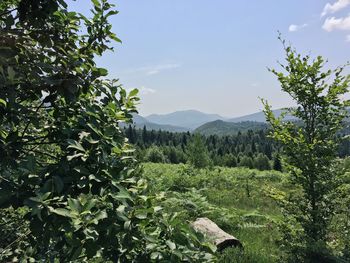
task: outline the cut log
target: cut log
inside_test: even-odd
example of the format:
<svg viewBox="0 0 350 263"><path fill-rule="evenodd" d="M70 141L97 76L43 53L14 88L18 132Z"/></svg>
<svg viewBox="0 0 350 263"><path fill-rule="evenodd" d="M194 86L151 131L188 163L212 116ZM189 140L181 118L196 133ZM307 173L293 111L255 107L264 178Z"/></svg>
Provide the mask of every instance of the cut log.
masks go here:
<svg viewBox="0 0 350 263"><path fill-rule="evenodd" d="M225 232L217 226L214 222L207 218L198 218L196 221L191 224L194 229L198 232L202 233L209 241L216 245L218 251L221 251L229 247L243 247L241 243L238 239L231 235Z"/></svg>

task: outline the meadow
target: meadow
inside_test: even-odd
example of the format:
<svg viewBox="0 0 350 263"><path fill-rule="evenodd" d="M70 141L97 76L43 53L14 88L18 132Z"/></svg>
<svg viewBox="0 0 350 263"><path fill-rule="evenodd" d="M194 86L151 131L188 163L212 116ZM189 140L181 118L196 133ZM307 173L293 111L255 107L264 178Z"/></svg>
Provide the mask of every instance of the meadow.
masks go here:
<svg viewBox="0 0 350 263"><path fill-rule="evenodd" d="M150 191L154 194L165 194L167 199L161 204L166 212L176 212L180 218L189 222L199 217L207 217L216 223L223 230L239 239L243 244L245 252L241 252L237 249L226 249L219 257L219 262L277 262L281 253L278 242L279 238L278 223L281 219L281 213L276 203L269 195L270 189L288 190L288 184L285 179L287 175L276 171L262 171L246 168L231 168L215 167L211 169L195 169L190 166L183 164L176 165L172 164L143 163L144 177L149 181Z"/></svg>

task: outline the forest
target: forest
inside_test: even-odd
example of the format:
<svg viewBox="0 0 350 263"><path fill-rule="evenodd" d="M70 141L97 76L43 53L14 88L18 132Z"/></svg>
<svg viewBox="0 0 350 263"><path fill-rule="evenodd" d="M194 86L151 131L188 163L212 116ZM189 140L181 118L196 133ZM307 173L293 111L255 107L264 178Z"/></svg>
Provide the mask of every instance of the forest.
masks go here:
<svg viewBox="0 0 350 263"><path fill-rule="evenodd" d="M252 168L260 170L272 170L282 171L282 163L280 154L282 150L281 145L277 143L269 137L269 131L268 127L261 129L244 131L240 131L235 135L202 135L194 133L186 132L179 133L159 130L147 130L145 126L142 130L130 124L124 128L124 132L129 141L136 147L136 153L137 159L143 162L164 163L178 164L181 163L185 164L190 162L189 156L197 155L191 149L191 145L197 144L193 148L203 149L197 158L207 160L203 165L206 167L214 166L233 167L243 167ZM350 155L350 142L347 138L340 141L337 154L340 158L344 158ZM343 129L339 130L338 137L343 138L348 135L348 123L346 122Z"/></svg>
<svg viewBox="0 0 350 263"><path fill-rule="evenodd" d="M345 98L349 91L350 77L346 72L347 65L328 69L325 58L301 54L279 35L285 59L278 69L269 68L269 72L278 80L281 90L293 99L296 106L288 109L280 116L276 116L267 100L260 99L269 129L241 131L234 135L202 135L198 133L176 133L134 128L132 118L137 111L140 99L138 89L127 89L116 79L109 79L109 70L98 66L97 58L113 51L113 44L122 42L112 29L110 19L119 13L109 0L92 0L90 14L86 15L70 10L68 0L5 0L0 3L0 262L222 262L261 263L270 262L341 263L350 262L350 164L348 135L344 132L350 104ZM240 241L241 246L231 245L222 249L213 241L211 236L195 228L192 223L199 218L209 218L222 230ZM294 116L298 121L284 120L286 114Z"/></svg>

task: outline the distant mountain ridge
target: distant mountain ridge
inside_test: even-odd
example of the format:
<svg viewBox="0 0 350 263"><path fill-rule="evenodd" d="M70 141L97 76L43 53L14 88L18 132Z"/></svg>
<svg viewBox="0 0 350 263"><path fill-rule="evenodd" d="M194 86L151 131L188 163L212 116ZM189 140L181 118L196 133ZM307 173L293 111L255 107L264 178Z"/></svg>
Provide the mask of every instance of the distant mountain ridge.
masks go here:
<svg viewBox="0 0 350 263"><path fill-rule="evenodd" d="M266 123L264 112L259 112L234 118L226 118L220 115L204 113L196 110L184 110L182 111L178 111L167 114L152 114L146 117L136 114L134 116L134 125L138 128L143 128L145 125L148 130L161 130L173 132L182 132L193 131L205 134L229 134L236 133L240 129L243 131L250 129L263 128ZM283 110L281 108L273 111L276 116L280 116ZM293 116L287 116L286 119L293 119Z"/></svg>
<svg viewBox="0 0 350 263"><path fill-rule="evenodd" d="M145 117L148 121L154 123L164 125L169 125L187 128L193 130L198 127L208 122L219 120L224 120L227 119L217 114L209 114L205 113L195 110L185 110L183 111L177 111L172 113L166 114L153 114Z"/></svg>
<svg viewBox="0 0 350 263"><path fill-rule="evenodd" d="M207 136L212 135L226 136L227 135L234 135L238 133L239 132L246 132L249 130L254 130L252 131L266 129L268 128L268 124L263 122L247 121L241 122L228 122L220 120L210 122L203 125L193 131Z"/></svg>
<svg viewBox="0 0 350 263"><path fill-rule="evenodd" d="M135 128L143 128L145 125L148 130L160 130L172 132L185 132L189 131L194 132L198 132L207 135L217 134L218 135L224 135L235 134L239 131L243 132L248 130L265 129L267 125L264 113L262 111L234 118L226 118L217 114L209 114L194 110L187 110L183 111L178 111L167 114L154 114L144 117L134 113L133 119ZM277 109L272 111L278 118L284 110L282 109ZM288 114L285 118L287 120L296 120L296 118ZM350 122L349 116L345 121ZM350 109L348 109L348 110L350 114Z"/></svg>
<svg viewBox="0 0 350 263"><path fill-rule="evenodd" d="M245 121L261 122L266 123L266 119L265 115L263 111L262 111L251 114L242 116L241 117L231 118L226 121L231 122L247 122ZM279 117L282 113L285 110L281 109L277 109L272 111L276 117ZM296 119L296 118L292 116L287 114L285 118L287 120L291 120Z"/></svg>
<svg viewBox="0 0 350 263"><path fill-rule="evenodd" d="M145 127L146 127L147 130L160 130L172 132L186 132L190 130L187 128L170 125L153 123L149 121L144 117L141 116L137 114L133 114L133 124L130 124L135 127L141 129ZM121 127L125 127L129 126L129 124L122 123L121 126Z"/></svg>

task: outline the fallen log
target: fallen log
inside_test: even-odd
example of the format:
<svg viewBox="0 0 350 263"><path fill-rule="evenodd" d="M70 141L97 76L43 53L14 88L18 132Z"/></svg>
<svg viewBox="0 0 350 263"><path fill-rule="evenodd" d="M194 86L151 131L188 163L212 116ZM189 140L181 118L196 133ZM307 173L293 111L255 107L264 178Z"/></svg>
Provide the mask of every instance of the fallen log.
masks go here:
<svg viewBox="0 0 350 263"><path fill-rule="evenodd" d="M194 229L198 232L202 233L209 241L216 245L217 249L219 252L227 248L232 247L243 247L241 243L238 239L231 235L225 232L217 226L214 222L207 218L198 218L196 221L191 224Z"/></svg>

